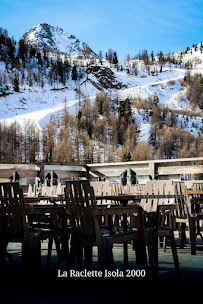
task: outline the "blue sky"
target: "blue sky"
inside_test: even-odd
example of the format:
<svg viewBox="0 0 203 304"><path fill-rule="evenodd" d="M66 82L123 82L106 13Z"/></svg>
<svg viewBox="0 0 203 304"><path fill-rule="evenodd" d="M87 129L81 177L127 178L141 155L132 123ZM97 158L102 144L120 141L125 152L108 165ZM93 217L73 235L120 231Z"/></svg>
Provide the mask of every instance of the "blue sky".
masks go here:
<svg viewBox="0 0 203 304"><path fill-rule="evenodd" d="M88 0L84 1L80 0L6 0L0 0L0 27L8 30L9 36L17 40L31 27L40 23L47 23L51 25L56 25L85 42L97 53L101 50L104 54L110 48L117 51L119 61L123 60L128 53L132 56L136 55L141 49L147 49L149 53L153 50L155 54L160 51L165 53L170 52L176 52L203 40L203 0L127 0L123 1L119 0Z"/></svg>

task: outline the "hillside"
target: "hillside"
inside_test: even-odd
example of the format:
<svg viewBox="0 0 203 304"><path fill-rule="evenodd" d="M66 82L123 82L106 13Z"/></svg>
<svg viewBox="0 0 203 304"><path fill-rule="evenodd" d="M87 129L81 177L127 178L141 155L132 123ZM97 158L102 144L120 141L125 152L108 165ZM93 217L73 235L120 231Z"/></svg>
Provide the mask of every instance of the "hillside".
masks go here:
<svg viewBox="0 0 203 304"><path fill-rule="evenodd" d="M156 157L177 157L182 146L169 148L174 152L168 155L163 151L162 142L166 136L165 131L170 130L170 136L182 136L181 141L188 131L191 136L191 147L196 144L202 131L202 126L203 82L202 78L203 64L202 43L175 54L160 54L151 58L145 51L135 58L115 63L116 52L112 52L106 59L97 56L89 46L72 35L64 33L62 29L45 24L41 24L27 31L19 42L10 39L4 31L0 36L0 100L1 110L0 117L1 121L10 124L16 120L23 128L27 121L34 122L40 130L46 129L51 115L63 117L65 108L79 120L83 116L88 99L95 121L89 129L89 122L83 123L81 128L97 146L90 161L95 161L97 153L101 153L100 161L105 161L104 152L108 149L115 149L115 155L112 160L118 159L128 159L130 146L130 138L126 139L121 133L130 128L131 136L135 138L132 149L139 148L138 142L145 142L149 144L148 150ZM107 118L106 125L103 131L109 134L117 129L117 134L112 133L109 137L100 141L101 135L96 136L93 132L97 132L94 124L103 123ZM121 105L126 100L130 100L130 109L131 117L129 121L123 122L124 118L120 111ZM77 132L75 123L75 131L71 131L72 141ZM153 137L154 132L159 132L159 139ZM86 144L83 140L81 151L85 150ZM181 130L178 135L174 133L177 128ZM201 152L193 151L193 155ZM117 127L113 126L114 119ZM159 122L155 127L155 121ZM137 154L133 154L135 160Z"/></svg>

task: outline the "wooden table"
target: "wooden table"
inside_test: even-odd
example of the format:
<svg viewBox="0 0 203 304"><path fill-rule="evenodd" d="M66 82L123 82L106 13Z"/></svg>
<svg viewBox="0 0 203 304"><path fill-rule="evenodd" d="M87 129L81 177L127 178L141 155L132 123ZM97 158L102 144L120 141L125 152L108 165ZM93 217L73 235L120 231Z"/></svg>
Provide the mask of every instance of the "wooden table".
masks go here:
<svg viewBox="0 0 203 304"><path fill-rule="evenodd" d="M203 191L199 190L188 190L188 195L203 195Z"/></svg>
<svg viewBox="0 0 203 304"><path fill-rule="evenodd" d="M24 196L24 199L25 203L35 204L41 201L44 201L52 203L54 205L60 205L56 203L58 202L62 202L61 203L66 201L64 196L44 196L30 197Z"/></svg>
<svg viewBox="0 0 203 304"><path fill-rule="evenodd" d="M32 197L24 196L24 199L25 203L36 203L42 201L49 201L50 199L50 197L48 196L38 196Z"/></svg>
<svg viewBox="0 0 203 304"><path fill-rule="evenodd" d="M106 205L98 205L96 211L96 215L102 216L105 215L121 214L125 214L129 213L136 212L137 206L137 204L130 204L126 206L118 205L113 205L108 208Z"/></svg>
<svg viewBox="0 0 203 304"><path fill-rule="evenodd" d="M62 212L62 210L64 211L65 209L63 205L57 205L41 204L36 204L36 202L29 202L31 203L26 203L25 212L26 215L39 214L51 213L56 214Z"/></svg>
<svg viewBox="0 0 203 304"><path fill-rule="evenodd" d="M172 198L184 198L184 195L180 194L166 194L168 195L162 194L157 194L159 195L151 194L153 195L145 194L147 195L141 194L123 194L119 195L96 195L96 199L99 200L107 200L120 201L122 204L131 200L140 202L143 199L155 199Z"/></svg>

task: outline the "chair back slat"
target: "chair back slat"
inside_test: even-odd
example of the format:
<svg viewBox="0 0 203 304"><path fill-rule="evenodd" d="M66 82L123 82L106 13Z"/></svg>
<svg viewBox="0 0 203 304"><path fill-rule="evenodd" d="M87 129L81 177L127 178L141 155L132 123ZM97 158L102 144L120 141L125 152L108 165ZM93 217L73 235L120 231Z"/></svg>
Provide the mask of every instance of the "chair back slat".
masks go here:
<svg viewBox="0 0 203 304"><path fill-rule="evenodd" d="M178 218L185 219L188 217L188 211L189 213L188 206L189 208L188 201L188 194L186 184L185 186L184 182L173 182L174 186L175 184L177 194L183 194L184 196L184 198L177 198L175 199L178 206L174 211L174 215Z"/></svg>

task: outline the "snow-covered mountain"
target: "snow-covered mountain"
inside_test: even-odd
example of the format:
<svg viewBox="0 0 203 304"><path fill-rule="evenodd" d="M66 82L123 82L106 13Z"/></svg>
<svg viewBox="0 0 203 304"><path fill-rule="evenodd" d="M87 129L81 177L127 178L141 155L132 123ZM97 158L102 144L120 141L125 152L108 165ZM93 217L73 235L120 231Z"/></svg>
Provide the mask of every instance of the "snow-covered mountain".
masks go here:
<svg viewBox="0 0 203 304"><path fill-rule="evenodd" d="M49 51L58 51L62 53L67 53L73 55L75 55L81 52L82 53L87 52L88 49L89 51L89 55L96 57L97 57L97 54L89 47L87 43L83 42L79 39L77 38L73 35L66 33L60 28L57 26L52 26L48 24L44 23L36 25L30 29L24 34L22 38L29 44L40 47L40 48L47 47Z"/></svg>

